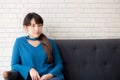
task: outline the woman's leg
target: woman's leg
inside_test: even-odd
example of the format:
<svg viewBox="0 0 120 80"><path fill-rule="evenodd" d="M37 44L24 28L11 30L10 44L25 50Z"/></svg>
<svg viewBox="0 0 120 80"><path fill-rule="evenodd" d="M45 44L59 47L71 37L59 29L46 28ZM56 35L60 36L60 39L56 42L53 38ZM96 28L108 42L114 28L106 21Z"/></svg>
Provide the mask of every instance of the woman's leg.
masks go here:
<svg viewBox="0 0 120 80"><path fill-rule="evenodd" d="M54 77L49 80L63 80L57 77Z"/></svg>
<svg viewBox="0 0 120 80"><path fill-rule="evenodd" d="M28 74L27 80L32 80L30 76L30 74Z"/></svg>

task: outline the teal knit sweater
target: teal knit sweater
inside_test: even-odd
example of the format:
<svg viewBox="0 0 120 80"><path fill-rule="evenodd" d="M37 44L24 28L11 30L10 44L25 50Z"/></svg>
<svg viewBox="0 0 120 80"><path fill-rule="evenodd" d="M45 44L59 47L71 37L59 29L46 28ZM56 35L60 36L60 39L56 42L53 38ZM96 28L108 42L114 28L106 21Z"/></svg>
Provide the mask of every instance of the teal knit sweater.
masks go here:
<svg viewBox="0 0 120 80"><path fill-rule="evenodd" d="M37 70L40 75L41 76L45 74L51 73L52 74L57 77L62 78L60 79L64 79L62 72L63 67L62 63L62 59L61 58L57 47L54 41L50 39L49 40L52 46L53 51L53 55L54 59L52 63L47 63L47 56L42 46L43 44L41 43L37 46L35 47L28 43L27 38L27 36L22 36L24 37L20 37L16 39L13 49L12 56L11 66L12 70L18 71L23 77L26 80L27 80L28 75L31 68L33 68Z"/></svg>

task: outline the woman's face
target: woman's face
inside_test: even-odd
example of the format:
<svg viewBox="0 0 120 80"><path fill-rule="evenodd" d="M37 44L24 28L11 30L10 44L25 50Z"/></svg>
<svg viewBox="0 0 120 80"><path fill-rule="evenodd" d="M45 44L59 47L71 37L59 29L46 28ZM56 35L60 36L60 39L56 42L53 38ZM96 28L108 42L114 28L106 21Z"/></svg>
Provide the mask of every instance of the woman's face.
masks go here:
<svg viewBox="0 0 120 80"><path fill-rule="evenodd" d="M31 38L36 38L40 36L42 32L43 25L41 24L36 24L35 20L33 18L31 21L31 25L27 26L24 26L26 30Z"/></svg>

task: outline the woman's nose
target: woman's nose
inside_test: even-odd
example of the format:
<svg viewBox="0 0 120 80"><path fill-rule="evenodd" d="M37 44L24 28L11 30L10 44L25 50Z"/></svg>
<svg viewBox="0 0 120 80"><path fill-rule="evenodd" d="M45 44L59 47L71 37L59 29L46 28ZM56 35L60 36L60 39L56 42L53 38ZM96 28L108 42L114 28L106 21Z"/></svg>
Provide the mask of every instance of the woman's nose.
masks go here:
<svg viewBox="0 0 120 80"><path fill-rule="evenodd" d="M38 26L35 26L35 30L38 30Z"/></svg>

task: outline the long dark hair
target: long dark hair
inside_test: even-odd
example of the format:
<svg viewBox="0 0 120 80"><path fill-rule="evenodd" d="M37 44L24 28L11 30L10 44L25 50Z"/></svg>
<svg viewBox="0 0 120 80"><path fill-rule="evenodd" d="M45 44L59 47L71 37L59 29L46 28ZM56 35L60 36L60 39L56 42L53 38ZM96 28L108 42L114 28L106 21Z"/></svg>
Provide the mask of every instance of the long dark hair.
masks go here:
<svg viewBox="0 0 120 80"><path fill-rule="evenodd" d="M40 36L40 40L43 44L43 47L47 55L47 61L48 63L52 62L53 58L52 51L52 47L47 37L42 33ZM43 20L41 16L34 12L32 13L28 13L24 19L23 24L24 26L28 26L31 25L31 20L34 19L37 25L38 24L42 24L43 26Z"/></svg>

